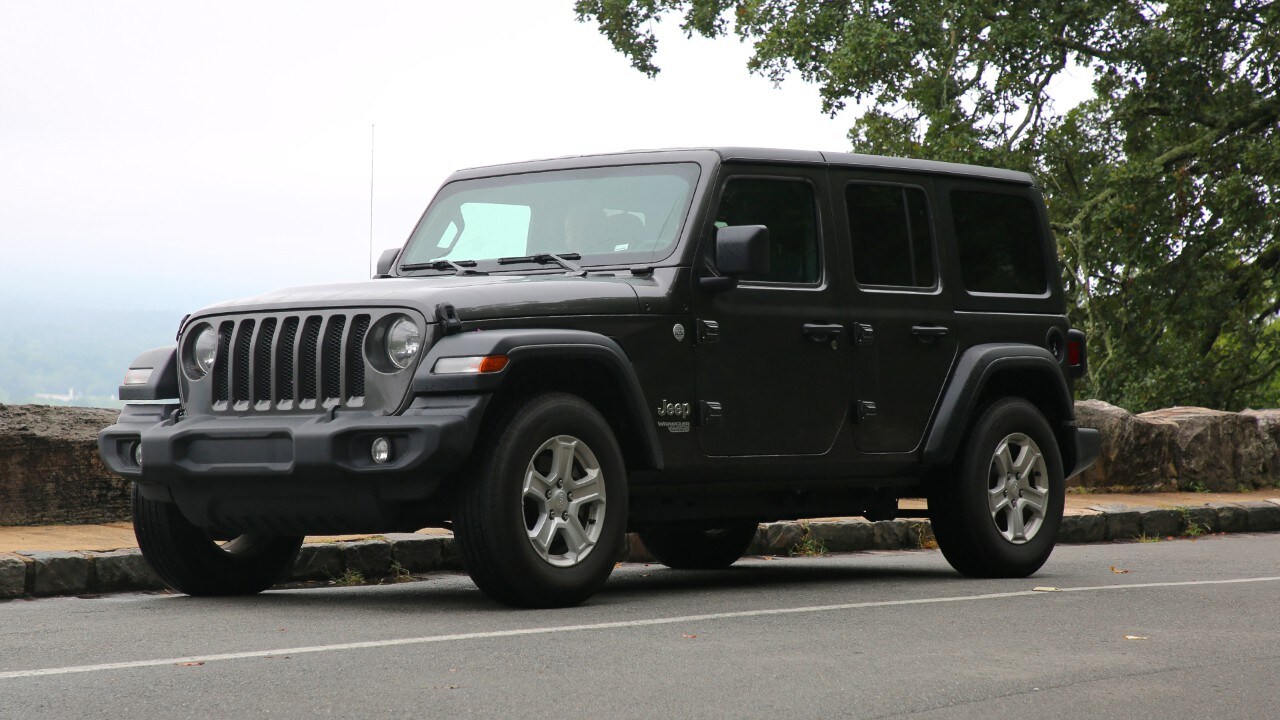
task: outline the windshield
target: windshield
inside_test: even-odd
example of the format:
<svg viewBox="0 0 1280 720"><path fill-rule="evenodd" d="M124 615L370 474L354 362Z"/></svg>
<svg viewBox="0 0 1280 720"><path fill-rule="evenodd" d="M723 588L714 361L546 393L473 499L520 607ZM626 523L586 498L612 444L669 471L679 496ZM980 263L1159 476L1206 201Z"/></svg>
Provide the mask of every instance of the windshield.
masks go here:
<svg viewBox="0 0 1280 720"><path fill-rule="evenodd" d="M690 205L700 168L694 162L554 171L453 182L443 188L414 231L400 262L402 267L439 260L489 262L498 270L495 260L551 254L580 256L579 265L636 264L661 260L672 252Z"/></svg>

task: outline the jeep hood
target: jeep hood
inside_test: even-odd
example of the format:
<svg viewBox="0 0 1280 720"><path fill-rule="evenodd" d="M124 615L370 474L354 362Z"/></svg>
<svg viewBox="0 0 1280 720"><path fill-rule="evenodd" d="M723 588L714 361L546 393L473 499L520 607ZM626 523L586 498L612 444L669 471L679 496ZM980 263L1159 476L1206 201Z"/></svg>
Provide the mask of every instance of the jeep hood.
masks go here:
<svg viewBox="0 0 1280 720"><path fill-rule="evenodd" d="M434 319L436 307L444 303L452 304L461 320L481 320L495 318L564 315L630 314L638 312L639 301L629 275L576 277L560 274L461 276L449 275L384 279L289 288L239 300L211 305L192 316L199 317L223 314L332 308L385 307L406 307L416 309L429 319Z"/></svg>

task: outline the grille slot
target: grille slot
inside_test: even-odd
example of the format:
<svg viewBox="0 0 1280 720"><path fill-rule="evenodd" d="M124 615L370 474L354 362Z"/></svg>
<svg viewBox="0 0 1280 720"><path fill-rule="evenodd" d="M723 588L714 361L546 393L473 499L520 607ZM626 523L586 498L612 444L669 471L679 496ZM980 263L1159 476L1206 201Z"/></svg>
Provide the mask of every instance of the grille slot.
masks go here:
<svg viewBox="0 0 1280 720"><path fill-rule="evenodd" d="M322 317L312 316L307 318L303 327L299 350L299 360L296 374L299 386L299 401L317 400L317 373L318 341L320 333Z"/></svg>
<svg viewBox="0 0 1280 720"><path fill-rule="evenodd" d="M261 313L222 320L215 325L219 342L210 388L214 412L316 412L335 406L364 407L366 399L366 361L364 347L370 331L380 314L313 310L313 314Z"/></svg>
<svg viewBox="0 0 1280 720"><path fill-rule="evenodd" d="M270 402L272 395L272 356L271 349L277 325L277 318L265 318L260 324L254 345L253 370L253 402Z"/></svg>
<svg viewBox="0 0 1280 720"><path fill-rule="evenodd" d="M250 379L249 368L251 356L251 347L252 335L256 323L252 320L246 320L241 322L235 336L235 348L231 370L232 402L247 402L250 398Z"/></svg>
<svg viewBox="0 0 1280 720"><path fill-rule="evenodd" d="M277 394L281 401L294 401L295 355L295 345L299 321L298 317L289 317L284 320L277 345L276 382Z"/></svg>
<svg viewBox="0 0 1280 720"><path fill-rule="evenodd" d="M355 316L348 337L347 349L345 355L348 360L346 364L347 382L347 395L348 399L363 398L365 394L365 369L363 359L363 345L370 323L370 316L363 314Z"/></svg>
<svg viewBox="0 0 1280 720"><path fill-rule="evenodd" d="M342 380L342 344L343 334L346 324L346 316L336 315L329 318L325 330L321 361L323 366L322 373L323 402L339 401L342 396L341 384Z"/></svg>

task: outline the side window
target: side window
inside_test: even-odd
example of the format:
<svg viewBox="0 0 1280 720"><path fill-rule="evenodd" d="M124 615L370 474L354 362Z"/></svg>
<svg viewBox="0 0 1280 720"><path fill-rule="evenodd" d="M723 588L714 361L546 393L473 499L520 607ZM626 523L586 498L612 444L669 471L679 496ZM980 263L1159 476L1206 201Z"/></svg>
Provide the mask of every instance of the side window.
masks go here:
<svg viewBox="0 0 1280 720"><path fill-rule="evenodd" d="M725 188L716 218L716 226L739 225L765 225L770 232L770 273L759 276L745 276L742 280L805 284L816 284L820 277L820 255L816 203L813 188L809 183L797 180L763 179L730 179Z"/></svg>
<svg viewBox="0 0 1280 720"><path fill-rule="evenodd" d="M933 243L924 191L918 188L894 186L850 184L846 187L845 194L853 256L855 277L859 284L920 288L934 287L936 280Z"/></svg>
<svg viewBox="0 0 1280 720"><path fill-rule="evenodd" d="M968 291L989 293L1042 294L1047 288L1044 252L1044 242L1032 203L1028 198L1020 195L990 192L956 190L950 196L963 283Z"/></svg>

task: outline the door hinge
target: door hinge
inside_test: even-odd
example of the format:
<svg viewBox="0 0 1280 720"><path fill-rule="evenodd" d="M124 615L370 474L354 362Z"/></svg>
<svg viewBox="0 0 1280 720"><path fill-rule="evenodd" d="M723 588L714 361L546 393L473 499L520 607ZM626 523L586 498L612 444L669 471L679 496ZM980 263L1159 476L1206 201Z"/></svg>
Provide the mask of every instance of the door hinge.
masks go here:
<svg viewBox="0 0 1280 720"><path fill-rule="evenodd" d="M874 401L857 400L855 403L855 422L861 424L876 416L877 412L877 407Z"/></svg>
<svg viewBox="0 0 1280 720"><path fill-rule="evenodd" d="M720 338L720 327L718 322L713 320L700 320L697 321L697 340L699 344L706 344L718 342Z"/></svg>
<svg viewBox="0 0 1280 720"><path fill-rule="evenodd" d="M868 346L874 344L874 329L872 325L864 323L854 323L854 334L855 346Z"/></svg>
<svg viewBox="0 0 1280 720"><path fill-rule="evenodd" d="M721 403L712 401L701 401L699 405L699 425L703 427L719 423L723 417L723 409Z"/></svg>

